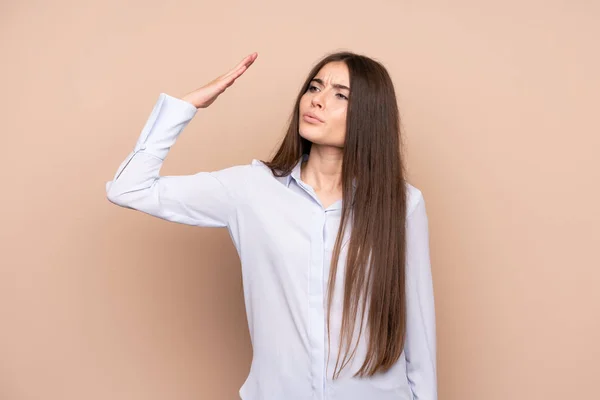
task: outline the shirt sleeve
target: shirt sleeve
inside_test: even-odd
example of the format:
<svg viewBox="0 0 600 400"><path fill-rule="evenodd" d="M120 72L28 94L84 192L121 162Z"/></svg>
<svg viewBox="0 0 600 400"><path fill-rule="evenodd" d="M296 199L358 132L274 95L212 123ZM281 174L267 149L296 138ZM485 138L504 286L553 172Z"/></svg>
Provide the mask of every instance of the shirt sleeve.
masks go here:
<svg viewBox="0 0 600 400"><path fill-rule="evenodd" d="M235 201L231 189L223 182L229 182L239 170L239 166L212 172L200 172L192 175L164 176L159 175L162 164L168 152L180 134L197 112L196 107L189 102L161 93L140 135L134 148L120 165L111 181L106 182L106 193L109 201L123 207L137 210L169 221L191 225L207 227L226 227L235 209Z"/></svg>
<svg viewBox="0 0 600 400"><path fill-rule="evenodd" d="M407 364L407 376L413 395L413 400L437 400L436 351L436 328L433 287L429 248L428 220L423 195L419 191L417 204L411 212L407 219L407 262L406 266L407 280L407 332L405 344L405 352Z"/></svg>

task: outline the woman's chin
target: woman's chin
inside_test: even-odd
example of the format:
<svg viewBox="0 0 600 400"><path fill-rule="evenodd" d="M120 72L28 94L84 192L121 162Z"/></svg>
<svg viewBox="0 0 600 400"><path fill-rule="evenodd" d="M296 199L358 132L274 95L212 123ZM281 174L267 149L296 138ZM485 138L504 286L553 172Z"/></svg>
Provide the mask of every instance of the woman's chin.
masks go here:
<svg viewBox="0 0 600 400"><path fill-rule="evenodd" d="M315 134L309 130L300 130L299 134L302 138L314 143L320 141L320 135Z"/></svg>

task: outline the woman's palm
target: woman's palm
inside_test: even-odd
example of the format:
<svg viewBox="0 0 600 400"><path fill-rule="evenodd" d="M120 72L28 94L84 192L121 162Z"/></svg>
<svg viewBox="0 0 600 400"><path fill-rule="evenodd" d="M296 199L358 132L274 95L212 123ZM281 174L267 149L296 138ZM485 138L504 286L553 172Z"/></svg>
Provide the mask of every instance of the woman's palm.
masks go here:
<svg viewBox="0 0 600 400"><path fill-rule="evenodd" d="M188 101L198 108L205 108L212 104L217 98L221 94L230 86L234 83L237 78L243 74L252 63L256 60L258 53L255 52L247 56L237 65L227 73L216 78L204 86L185 95L182 99Z"/></svg>

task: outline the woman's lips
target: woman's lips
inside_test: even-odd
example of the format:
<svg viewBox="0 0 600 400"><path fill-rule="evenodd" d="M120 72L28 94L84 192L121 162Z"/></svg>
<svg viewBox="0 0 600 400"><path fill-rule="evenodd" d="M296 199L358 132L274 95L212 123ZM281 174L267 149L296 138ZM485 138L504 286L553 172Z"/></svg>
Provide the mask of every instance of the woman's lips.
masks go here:
<svg viewBox="0 0 600 400"><path fill-rule="evenodd" d="M307 122L315 124L319 124L323 122L322 121L313 116L312 116L309 114L304 114L303 117L303 119Z"/></svg>

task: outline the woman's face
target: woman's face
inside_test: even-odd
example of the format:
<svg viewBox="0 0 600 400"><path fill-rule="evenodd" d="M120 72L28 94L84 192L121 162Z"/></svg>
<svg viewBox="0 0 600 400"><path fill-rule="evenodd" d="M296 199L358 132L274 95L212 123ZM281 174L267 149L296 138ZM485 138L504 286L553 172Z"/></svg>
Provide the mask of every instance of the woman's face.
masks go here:
<svg viewBox="0 0 600 400"><path fill-rule="evenodd" d="M301 98L299 108L299 135L315 144L343 148L346 130L346 117L349 93L349 73L345 62L338 61L329 63L322 67L312 80L307 90Z"/></svg>

